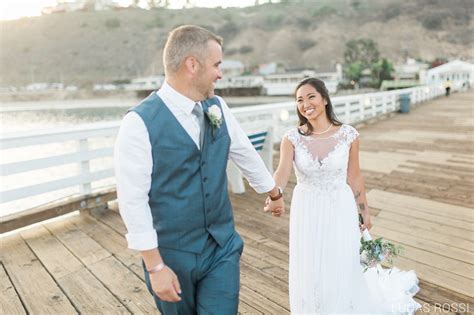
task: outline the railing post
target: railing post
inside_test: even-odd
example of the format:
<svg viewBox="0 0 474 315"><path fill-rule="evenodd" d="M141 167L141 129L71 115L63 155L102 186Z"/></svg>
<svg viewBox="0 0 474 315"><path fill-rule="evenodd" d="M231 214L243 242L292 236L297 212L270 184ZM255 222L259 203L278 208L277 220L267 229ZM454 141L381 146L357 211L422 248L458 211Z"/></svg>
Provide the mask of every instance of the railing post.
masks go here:
<svg viewBox="0 0 474 315"><path fill-rule="evenodd" d="M281 110L276 110L272 111L272 121L273 133L271 136L274 138L270 141L275 142L273 141L278 142L280 141L276 139L281 139L282 135L280 134L281 132L281 126L282 121L280 120Z"/></svg>
<svg viewBox="0 0 474 315"><path fill-rule="evenodd" d="M360 99L358 104L359 108L359 116L358 121L363 121L365 117L365 105ZM350 103L348 102L346 102L347 105L345 106L349 106ZM352 123L356 122L354 121L355 122L350 122Z"/></svg>
<svg viewBox="0 0 474 315"><path fill-rule="evenodd" d="M88 179L89 180L85 183L81 184L81 193L82 195L86 195L91 194L92 191L89 177L90 173L90 164L89 160L84 160L86 161L81 161L79 166L80 168L80 175L83 177ZM86 138L84 139L80 139L79 142L79 152L84 153L88 152L88 139Z"/></svg>
<svg viewBox="0 0 474 315"><path fill-rule="evenodd" d="M350 102L344 102L344 118L343 122L346 123L350 124L351 123L350 118Z"/></svg>

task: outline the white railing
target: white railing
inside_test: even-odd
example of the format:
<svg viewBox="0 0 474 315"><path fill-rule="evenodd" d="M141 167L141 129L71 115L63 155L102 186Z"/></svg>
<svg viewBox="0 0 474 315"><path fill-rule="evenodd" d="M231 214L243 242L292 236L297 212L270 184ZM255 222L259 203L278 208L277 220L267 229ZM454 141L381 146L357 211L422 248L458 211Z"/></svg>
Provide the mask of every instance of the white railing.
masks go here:
<svg viewBox="0 0 474 315"><path fill-rule="evenodd" d="M400 95L409 93L412 106L443 94L445 90L440 86L421 86L411 88L382 92L334 97L331 100L336 115L343 123L352 124L360 122L400 110ZM267 126L273 126L274 134L274 142L279 142L285 132L297 123L296 106L294 102L285 102L268 105L259 105L248 107L233 108L232 111L243 127L248 133L264 129Z"/></svg>
<svg viewBox="0 0 474 315"><path fill-rule="evenodd" d="M63 195L55 195L54 200L73 194L89 195L95 188L93 184L100 181L110 186L114 184L112 159L114 139L120 125L120 121L109 123L98 123L60 130L55 130L22 134L6 135L0 137L0 148L2 159L0 167L0 175L3 179L0 194L0 205L6 205L0 209L0 216L21 211L18 200L63 190ZM357 95L334 97L331 100L338 118L345 123L352 124L397 111L400 107L399 98L400 94L410 94L411 104L416 104L443 94L443 89L439 86L421 86L406 89ZM232 111L241 124L244 130L249 134L264 130L271 126L274 132L274 141L279 142L284 132L295 126L297 119L294 102L233 108ZM28 147L36 148L36 154L28 153ZM44 199L38 198L37 202L44 203Z"/></svg>

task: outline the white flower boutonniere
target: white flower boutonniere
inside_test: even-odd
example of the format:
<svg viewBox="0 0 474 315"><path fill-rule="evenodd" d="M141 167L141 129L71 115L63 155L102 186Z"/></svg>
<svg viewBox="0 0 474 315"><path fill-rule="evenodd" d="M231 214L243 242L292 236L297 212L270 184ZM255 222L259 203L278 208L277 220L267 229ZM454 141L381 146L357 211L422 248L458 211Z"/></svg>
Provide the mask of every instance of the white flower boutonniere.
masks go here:
<svg viewBox="0 0 474 315"><path fill-rule="evenodd" d="M207 112L206 113L206 114L209 119L211 126L212 126L213 136L215 136L215 133L216 129L220 128L220 127L222 123L222 112L218 105L213 105L209 107Z"/></svg>

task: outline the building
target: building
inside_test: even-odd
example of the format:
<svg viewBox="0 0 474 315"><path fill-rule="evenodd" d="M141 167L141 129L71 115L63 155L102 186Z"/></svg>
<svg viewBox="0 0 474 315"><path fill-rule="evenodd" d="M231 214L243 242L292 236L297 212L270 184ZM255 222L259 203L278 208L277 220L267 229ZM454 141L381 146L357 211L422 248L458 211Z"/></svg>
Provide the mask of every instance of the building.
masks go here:
<svg viewBox="0 0 474 315"><path fill-rule="evenodd" d="M223 60L223 61L220 66L220 68L222 72L224 78L226 77L237 76L241 75L244 71L245 69L244 65L241 61L233 60Z"/></svg>
<svg viewBox="0 0 474 315"><path fill-rule="evenodd" d="M421 62L411 58L408 58L405 64L395 65L395 72L394 76L396 81L417 81L424 82L426 75L426 71L429 67L429 64Z"/></svg>
<svg viewBox="0 0 474 315"><path fill-rule="evenodd" d="M317 72L313 70L304 70L272 74L265 76L264 81L264 95L276 96L293 95L296 85L305 78L310 77L315 77L321 79L325 84L330 94L333 94L337 92L338 83L342 80L342 68L340 65L336 65L336 71Z"/></svg>
<svg viewBox="0 0 474 315"><path fill-rule="evenodd" d="M425 84L443 84L448 78L451 82L453 89L458 89L464 87L472 86L474 82L474 64L467 62L459 60L454 60L434 68L427 70Z"/></svg>
<svg viewBox="0 0 474 315"><path fill-rule="evenodd" d="M132 80L130 84L125 85L125 90L131 91L135 91L138 97L146 97L152 92L159 89L165 81L165 77L161 75L153 76L137 78Z"/></svg>

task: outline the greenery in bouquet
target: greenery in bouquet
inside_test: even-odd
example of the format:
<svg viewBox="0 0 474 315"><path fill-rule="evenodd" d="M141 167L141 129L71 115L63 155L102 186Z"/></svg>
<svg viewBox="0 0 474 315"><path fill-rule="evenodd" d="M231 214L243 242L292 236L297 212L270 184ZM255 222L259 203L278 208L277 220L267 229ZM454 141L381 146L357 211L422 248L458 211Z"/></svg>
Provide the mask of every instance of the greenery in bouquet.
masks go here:
<svg viewBox="0 0 474 315"><path fill-rule="evenodd" d="M377 264L381 264L386 261L391 267L393 264L393 258L397 257L400 253L403 247L397 246L392 243L381 238L378 238L374 240L365 240L361 237L361 245L360 250L361 264L364 268L364 272L368 269L377 266Z"/></svg>

